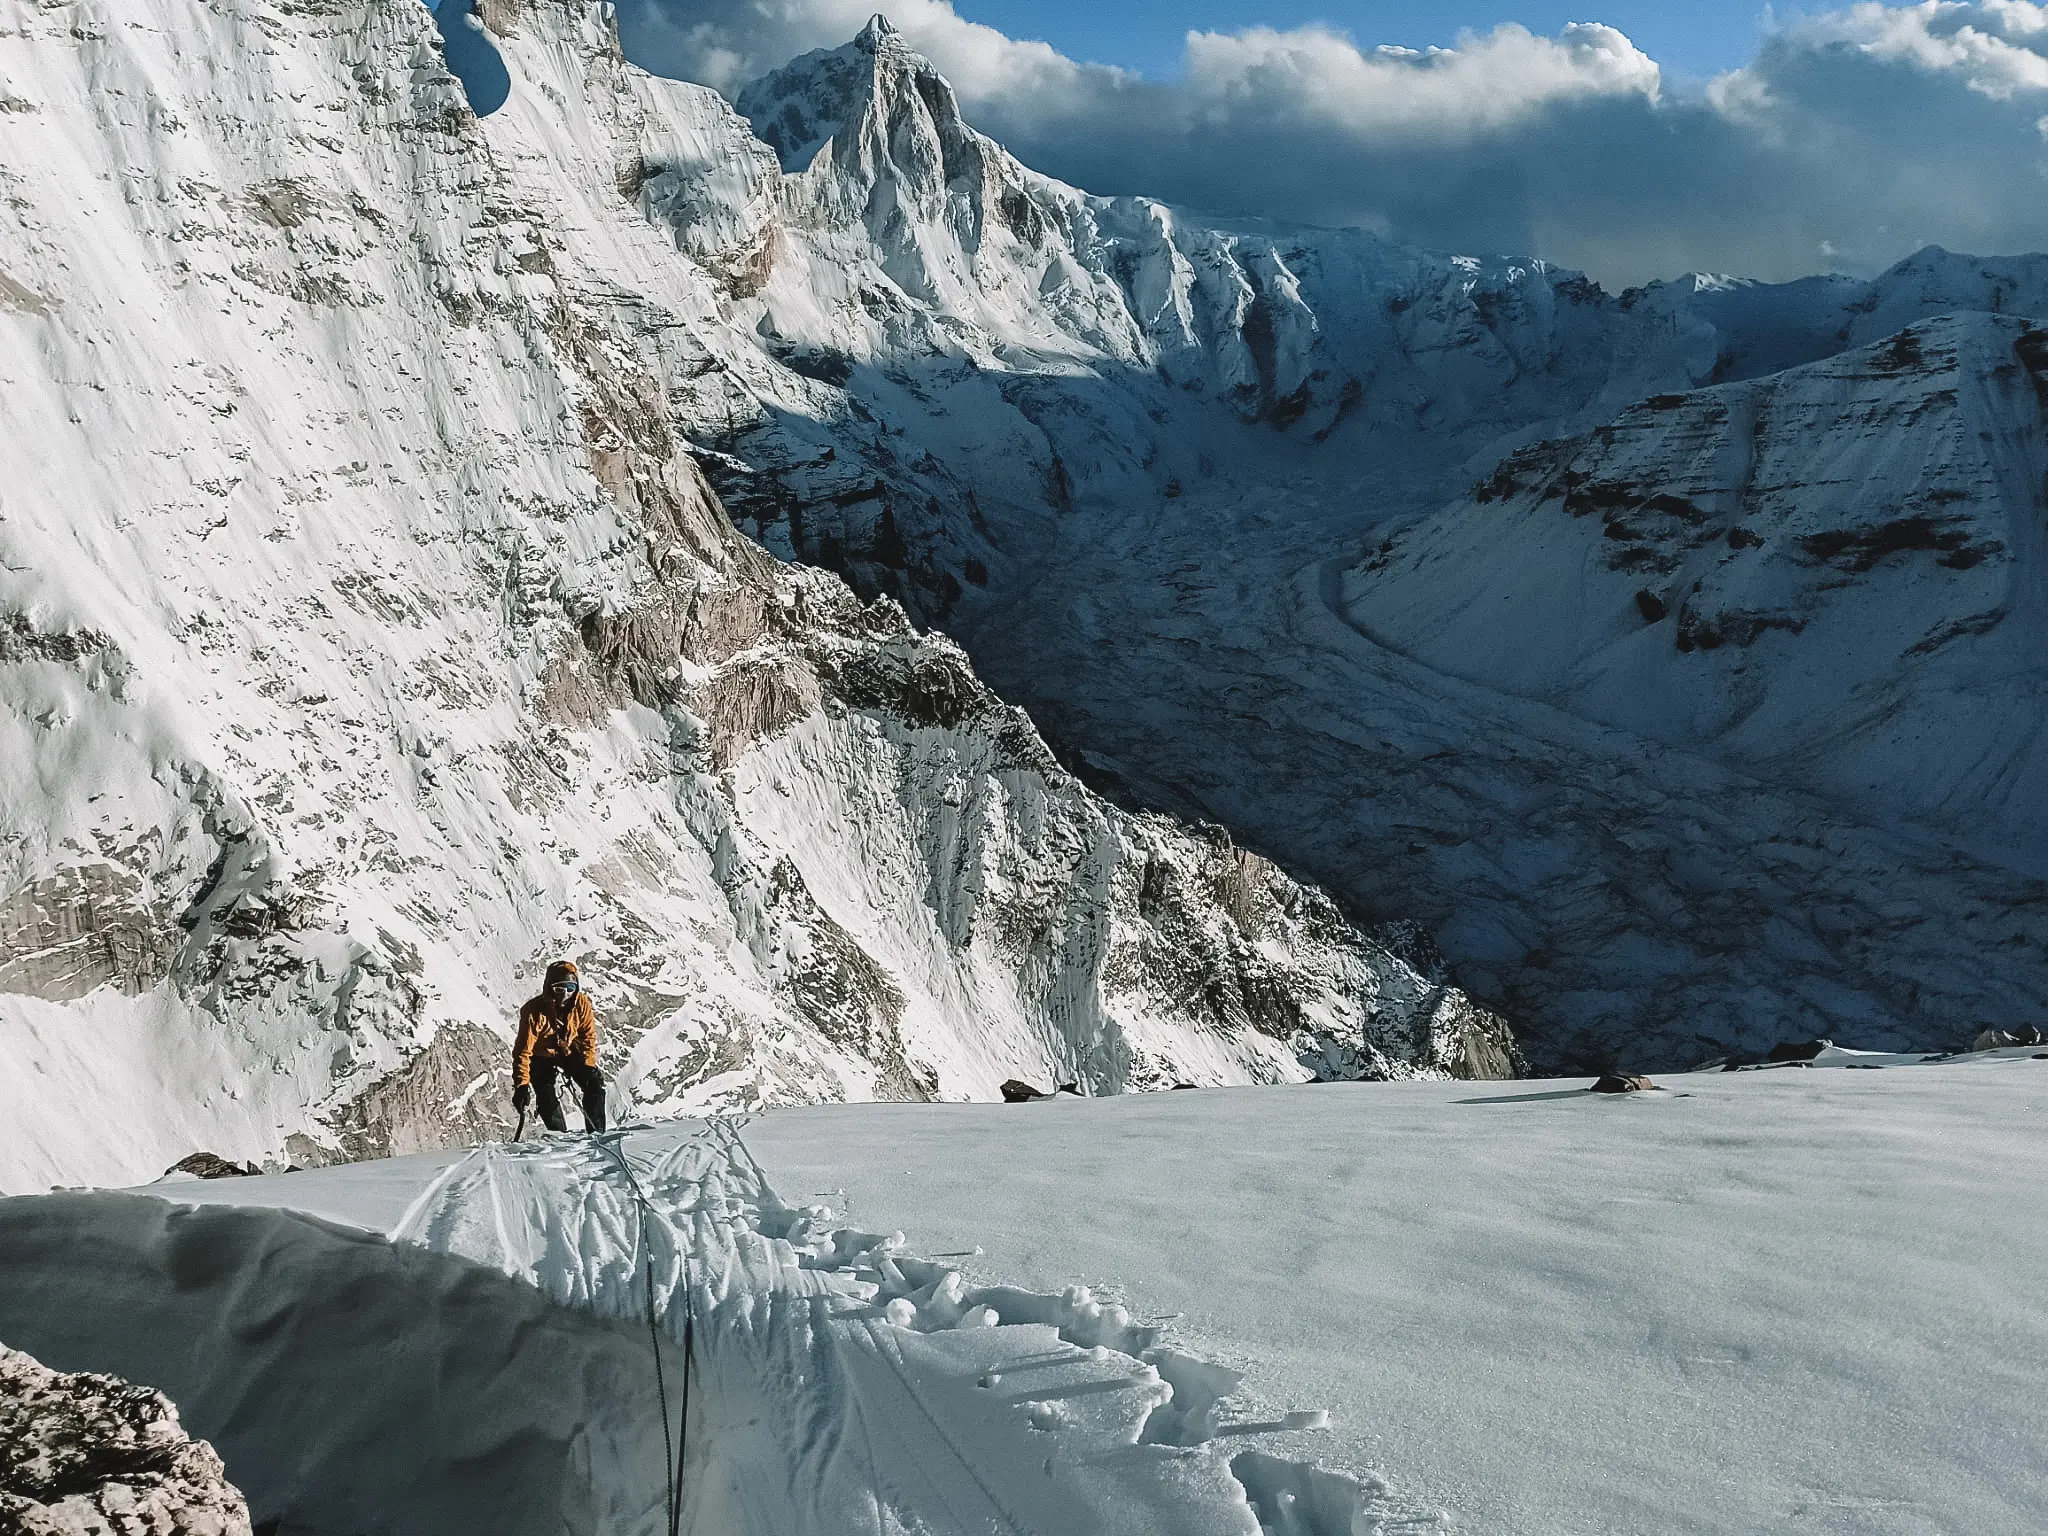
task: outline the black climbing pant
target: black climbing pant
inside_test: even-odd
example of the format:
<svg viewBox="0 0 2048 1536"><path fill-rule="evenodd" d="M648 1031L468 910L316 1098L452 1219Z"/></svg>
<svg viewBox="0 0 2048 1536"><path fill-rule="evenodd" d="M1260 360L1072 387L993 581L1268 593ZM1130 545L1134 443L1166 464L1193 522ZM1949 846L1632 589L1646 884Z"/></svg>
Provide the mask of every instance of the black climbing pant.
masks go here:
<svg viewBox="0 0 2048 1536"><path fill-rule="evenodd" d="M606 1127L604 1078L596 1067L558 1058L535 1057L531 1062L530 1073L540 1119L549 1130L566 1131L565 1118L558 1095L557 1072L565 1075L575 1084L581 1099L586 1131L603 1131Z"/></svg>

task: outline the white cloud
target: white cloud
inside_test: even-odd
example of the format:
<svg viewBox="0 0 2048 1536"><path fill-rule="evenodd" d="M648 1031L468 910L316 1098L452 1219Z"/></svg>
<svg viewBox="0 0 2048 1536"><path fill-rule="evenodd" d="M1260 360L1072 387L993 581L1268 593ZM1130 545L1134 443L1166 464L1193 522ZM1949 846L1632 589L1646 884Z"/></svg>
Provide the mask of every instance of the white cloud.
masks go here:
<svg viewBox="0 0 2048 1536"><path fill-rule="evenodd" d="M631 54L650 68L714 86L730 96L741 85L807 51L838 46L857 34L876 10L873 0L625 0L619 10ZM944 71L964 99L1082 89L1080 77L1094 75L1097 89L1127 77L1125 72L1077 64L1043 43L1012 39L993 28L961 18L946 0L892 0L885 10L892 24Z"/></svg>
<svg viewBox="0 0 2048 1536"><path fill-rule="evenodd" d="M1259 27L1232 34L1192 31L1186 38L1186 78L1178 93L1193 116L1216 123L1241 115L1292 117L1354 135L1408 134L1467 139L1501 131L1560 101L1603 95L1637 95L1655 101L1660 83L1658 67L1614 28L1575 23L1555 39L1539 38L1520 26L1505 25L1484 36L1466 36L1456 48L1362 50L1345 36L1317 26L1285 31Z"/></svg>
<svg viewBox="0 0 2048 1536"><path fill-rule="evenodd" d="M1578 23L1549 38L1510 24L1428 51L1368 48L1324 27L1189 33L1181 79L1152 83L962 19L944 0L907 0L889 7L890 19L952 79L968 116L1035 166L1101 193L1144 192L1199 208L1377 228L1432 247L1543 255L1618 283L1697 267L1784 278L1812 269L1819 251L1841 268L1873 269L1928 241L1985 252L2048 247L2048 206L2035 196L2048 114L2048 5L2026 0L1931 0L1909 5L1862 3L1778 26L1750 64L1690 93L1667 90L1656 64L1613 27ZM628 50L647 66L731 90L804 50L841 44L864 25L874 0L621 0Z"/></svg>
<svg viewBox="0 0 2048 1536"><path fill-rule="evenodd" d="M1994 100L2005 101L2020 93L2048 91L2048 7L2025 0L1927 0L1908 7L1866 3L1804 23L1797 34L1807 46L1848 45L1875 60L1908 65L1920 71L1959 78L1972 90Z"/></svg>

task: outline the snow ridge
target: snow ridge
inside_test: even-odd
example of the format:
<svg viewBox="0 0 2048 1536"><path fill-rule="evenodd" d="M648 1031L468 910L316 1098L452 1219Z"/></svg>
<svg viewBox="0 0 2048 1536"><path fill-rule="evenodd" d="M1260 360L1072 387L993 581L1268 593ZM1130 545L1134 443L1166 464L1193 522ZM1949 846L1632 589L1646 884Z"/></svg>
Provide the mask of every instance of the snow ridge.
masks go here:
<svg viewBox="0 0 2048 1536"><path fill-rule="evenodd" d="M642 1236L652 1248L656 1316L679 1343L686 1308L695 1318L697 1388L685 1458L683 1530L753 1536L804 1530L1161 1531L1183 1536L1341 1536L1377 1519L1415 1530L1438 1526L1383 1486L1252 1450L1228 1455L1219 1422L1238 1373L1160 1345L1160 1331L1078 1285L1057 1296L969 1283L957 1269L906 1253L903 1238L834 1225L828 1208L785 1205L746 1149L739 1124L725 1121L636 1150L630 1137L476 1149L423 1190L392 1235L527 1280L559 1303L623 1319L644 1317Z"/></svg>

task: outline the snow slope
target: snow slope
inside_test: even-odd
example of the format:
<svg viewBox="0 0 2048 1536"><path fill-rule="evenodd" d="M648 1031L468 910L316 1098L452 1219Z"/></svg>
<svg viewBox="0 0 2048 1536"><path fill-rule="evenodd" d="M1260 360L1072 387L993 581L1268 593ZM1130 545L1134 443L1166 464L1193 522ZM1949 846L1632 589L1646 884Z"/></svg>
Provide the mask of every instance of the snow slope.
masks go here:
<svg viewBox="0 0 2048 1536"><path fill-rule="evenodd" d="M253 1179L156 1185L147 1195L59 1194L0 1202L0 1330L58 1365L111 1368L167 1389L222 1452L257 1513L292 1531L445 1529L450 1509L506 1532L658 1530L667 1491L646 1313L649 1252L672 1414L681 1388L676 1286L687 1258L695 1313L686 1531L1228 1531L1270 1536L1376 1531L2026 1533L2042 1526L2041 1437L2023 1404L2048 1360L2048 1332L2027 1299L2048 1250L2018 1191L2040 1178L2048 1064L2013 1050L1925 1066L1832 1051L1828 1066L1676 1077L1649 1095L1596 1097L1583 1085L1345 1084L1032 1104L820 1106L600 1140L564 1138ZM622 1155L651 1207L643 1228Z"/></svg>
<svg viewBox="0 0 2048 1536"><path fill-rule="evenodd" d="M1281 1438L1279 1451L1374 1474L1454 1529L1492 1533L1836 1532L2033 1532L2048 1524L2047 1436L2027 1405L2048 1358L2048 1328L2033 1300L2048 1238L2030 1194L2047 1170L2048 1063L2022 1050L1921 1067L1673 1075L1660 1093L1614 1098L1586 1093L1583 1079L1510 1086L1373 1085L1179 1095L1113 1104L1023 1106L1014 1115L941 1106L769 1115L746 1136L785 1188L835 1191L863 1223L901 1222L917 1243L984 1250L968 1267L1028 1285L1114 1280L1138 1315L1170 1317L1176 1342L1247 1370L1248 1397L1228 1404L1223 1422L1276 1423L1288 1409L1328 1408L1331 1430Z"/></svg>
<svg viewBox="0 0 2048 1536"><path fill-rule="evenodd" d="M702 1536L1004 1531L1258 1536L1257 1502L1281 1498L1284 1478L1316 1479L1324 1504L1401 1511L1377 1484L1318 1474L1280 1457L1247 1469L1236 1441L1215 1434L1209 1402L1235 1384L1235 1373L1155 1343L1160 1332L1077 1286L1049 1295L966 1283L956 1268L905 1253L902 1238L833 1225L825 1208L781 1203L729 1123L647 1134L478 1149L458 1159L417 1158L217 1189L165 1184L152 1194L202 1200L196 1211L129 1196L40 1197L0 1203L9 1289L0 1325L65 1358L117 1356L172 1391L225 1448L259 1515L283 1531L651 1532L667 1529L672 1459L681 1453L680 1530ZM129 1325L87 1324L65 1300L85 1293L118 1303ZM355 1228L388 1222L389 1241L265 1205L278 1196ZM259 1292L258 1312L284 1304L300 1326L266 1329L247 1307ZM405 1362L395 1395L382 1382L392 1361Z"/></svg>
<svg viewBox="0 0 2048 1536"><path fill-rule="evenodd" d="M626 74L601 10L538 5L526 56L507 49L514 92L487 135L445 69L433 20L411 0L305 9L244 0L190 6L126 0L84 18L8 0L0 27L0 173L17 216L0 239L0 382L10 413L0 457L0 1035L29 1070L0 1085L0 1188L138 1178L202 1145L239 1158L312 1161L471 1140L502 1123L505 1022L546 958L567 951L592 965L619 1089L643 1110L854 1096L990 1095L1012 1074L1099 1090L1366 1071L1511 1070L1514 1050L1497 1020L1347 925L1334 906L1228 839L1110 808L1059 768L1026 721L979 685L958 649L820 574L779 565L735 534L698 473L679 406L718 320L715 292L621 193L613 133L645 112L607 87Z"/></svg>
<svg viewBox="0 0 2048 1536"><path fill-rule="evenodd" d="M1536 445L1510 456L1466 497L1397 538L1346 579L1346 614L1374 637L1435 667L1663 741L1703 747L1756 773L1945 826L1965 844L1999 849L2036 873L2048 872L2048 752L2040 706L2048 661L2048 559L2042 487L2048 468L2048 334L2027 320L1963 313L1902 329L1885 341L1751 382L1651 398L1585 436Z"/></svg>

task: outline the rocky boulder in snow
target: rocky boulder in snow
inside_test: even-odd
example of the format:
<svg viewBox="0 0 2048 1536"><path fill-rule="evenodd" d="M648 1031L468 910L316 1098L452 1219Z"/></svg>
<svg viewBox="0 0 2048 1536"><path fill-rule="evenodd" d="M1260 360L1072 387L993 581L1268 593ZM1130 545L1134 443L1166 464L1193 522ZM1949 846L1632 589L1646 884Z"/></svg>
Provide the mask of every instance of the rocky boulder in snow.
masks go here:
<svg viewBox="0 0 2048 1536"><path fill-rule="evenodd" d="M185 1177L204 1179L214 1179L258 1176L264 1171L252 1163L232 1161L210 1152L201 1151L189 1155L165 1170L164 1178Z"/></svg>
<svg viewBox="0 0 2048 1536"><path fill-rule="evenodd" d="M1655 1090L1657 1086L1648 1076L1635 1074L1609 1073L1601 1076L1591 1086L1590 1091L1605 1094L1623 1094Z"/></svg>
<svg viewBox="0 0 2048 1536"><path fill-rule="evenodd" d="M221 1460L208 1443L190 1439L180 1426L176 1408L160 1393L108 1375L59 1373L0 1343L0 1530L31 1536L250 1536L251 1522L243 1497L228 1481Z"/></svg>

